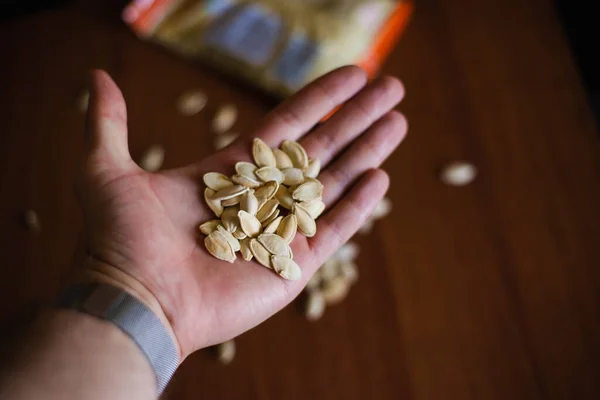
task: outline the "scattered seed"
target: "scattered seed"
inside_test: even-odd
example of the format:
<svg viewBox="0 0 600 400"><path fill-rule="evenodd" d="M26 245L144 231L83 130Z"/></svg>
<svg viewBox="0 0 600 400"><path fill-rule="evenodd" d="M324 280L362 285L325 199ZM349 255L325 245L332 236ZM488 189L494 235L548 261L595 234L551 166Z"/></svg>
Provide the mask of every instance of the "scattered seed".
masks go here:
<svg viewBox="0 0 600 400"><path fill-rule="evenodd" d="M212 122L212 129L216 134L220 134L224 133L228 131L232 128L236 121L237 117L237 108L233 105L227 104L220 107L215 115Z"/></svg>
<svg viewBox="0 0 600 400"><path fill-rule="evenodd" d="M229 132L228 133L224 133L217 136L214 139L213 145L216 150L220 150L226 147L232 143L239 137L239 133Z"/></svg>
<svg viewBox="0 0 600 400"><path fill-rule="evenodd" d="M348 293L349 289L349 282L343 277L337 277L325 282L322 287L322 293L327 304L331 305L338 303L344 299Z"/></svg>
<svg viewBox="0 0 600 400"><path fill-rule="evenodd" d="M200 112L205 106L207 102L207 96L203 92L199 91L187 91L182 94L179 98L177 102L177 108L180 113L185 116L191 116L196 114Z"/></svg>
<svg viewBox="0 0 600 400"><path fill-rule="evenodd" d="M440 179L445 183L452 186L464 186L472 182L475 178L477 174L477 168L473 164L463 161L455 161L457 162L452 162L446 165L441 172Z"/></svg>
<svg viewBox="0 0 600 400"><path fill-rule="evenodd" d="M323 294L319 291L311 291L308 295L305 306L305 315L307 319L311 321L315 321L321 318L325 310L326 303Z"/></svg>
<svg viewBox="0 0 600 400"><path fill-rule="evenodd" d="M154 172L159 170L162 166L164 160L165 152L164 148L159 145L154 145L148 148L142 157L139 166L146 171L150 172Z"/></svg>
<svg viewBox="0 0 600 400"><path fill-rule="evenodd" d="M38 234L41 232L41 224L38 216L36 212L32 210L28 210L24 213L23 218L23 220L26 227L29 231Z"/></svg>
<svg viewBox="0 0 600 400"><path fill-rule="evenodd" d="M227 341L217 345L215 351L216 349L217 358L221 364L227 365L232 362L235 357L236 351L235 341L233 339L228 341Z"/></svg>

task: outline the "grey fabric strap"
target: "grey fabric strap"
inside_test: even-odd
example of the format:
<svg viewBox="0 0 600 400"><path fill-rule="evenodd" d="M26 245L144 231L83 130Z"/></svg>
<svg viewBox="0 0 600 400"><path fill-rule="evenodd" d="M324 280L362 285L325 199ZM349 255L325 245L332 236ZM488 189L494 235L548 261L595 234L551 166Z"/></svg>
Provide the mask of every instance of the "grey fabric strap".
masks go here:
<svg viewBox="0 0 600 400"><path fill-rule="evenodd" d="M81 311L113 323L132 338L148 359L156 375L159 395L162 393L177 368L179 361L179 356L175 345L169 333L155 314L145 305L134 297L123 291L110 285L95 283L73 285L60 295L58 303L59 307Z"/></svg>

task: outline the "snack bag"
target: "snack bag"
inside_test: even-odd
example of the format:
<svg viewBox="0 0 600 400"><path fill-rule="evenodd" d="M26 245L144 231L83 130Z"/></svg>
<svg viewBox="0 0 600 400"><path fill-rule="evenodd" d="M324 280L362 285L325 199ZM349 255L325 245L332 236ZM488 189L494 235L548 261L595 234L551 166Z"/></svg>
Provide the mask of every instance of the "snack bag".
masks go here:
<svg viewBox="0 0 600 400"><path fill-rule="evenodd" d="M124 9L123 18L139 36L159 43L187 57L201 59L259 86L272 93L287 96L314 79L342 65L357 64L373 76L403 30L412 11L412 3L405 1L382 0L157 0L135 0Z"/></svg>

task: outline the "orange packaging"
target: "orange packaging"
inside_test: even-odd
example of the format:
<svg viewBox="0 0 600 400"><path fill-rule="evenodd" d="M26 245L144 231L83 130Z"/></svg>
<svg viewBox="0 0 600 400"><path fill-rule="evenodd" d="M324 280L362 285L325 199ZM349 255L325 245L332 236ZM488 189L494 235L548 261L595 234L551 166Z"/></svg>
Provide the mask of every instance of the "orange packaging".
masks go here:
<svg viewBox="0 0 600 400"><path fill-rule="evenodd" d="M372 77L376 75L381 65L404 30L414 8L410 1L385 0L255 0L251 1L231 0L134 0L123 10L123 19L138 36L161 44L186 57L201 59L278 95L288 95L321 75L342 65L353 64L361 66Z"/></svg>

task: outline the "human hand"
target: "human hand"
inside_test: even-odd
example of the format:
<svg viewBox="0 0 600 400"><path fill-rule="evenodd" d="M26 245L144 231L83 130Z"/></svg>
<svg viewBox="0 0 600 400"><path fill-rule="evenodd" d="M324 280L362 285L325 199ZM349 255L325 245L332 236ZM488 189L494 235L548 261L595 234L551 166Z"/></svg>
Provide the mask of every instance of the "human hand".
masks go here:
<svg viewBox="0 0 600 400"><path fill-rule="evenodd" d="M240 138L224 149L190 166L156 173L145 172L132 160L128 150L125 102L119 89L104 71L95 71L92 75L92 86L86 133L86 156L77 188L84 214L86 251L89 257L87 270L97 275L109 275L112 280L127 280L142 288L148 302L158 305L171 325L183 357L200 348L230 339L259 324L289 303L298 295L317 268L357 231L386 192L389 183L387 174L378 168L400 143L407 131L407 122L401 114L391 110L404 96L404 88L395 78L384 77L366 86L366 74L357 67L344 67L319 79L286 101L268 116L258 130ZM291 245L295 260L302 269L303 277L297 281L286 281L254 261L247 262L240 258L233 264L215 259L204 248L198 229L198 224L215 217L203 201L203 173L215 171L230 175L236 161L251 161L252 137L259 137L271 146L278 146L284 139L297 140L306 148L309 157L321 159L322 171L318 178L324 185L325 212L317 222L317 235L311 239L298 234ZM324 117L344 102L342 108L325 122L312 129Z"/></svg>

